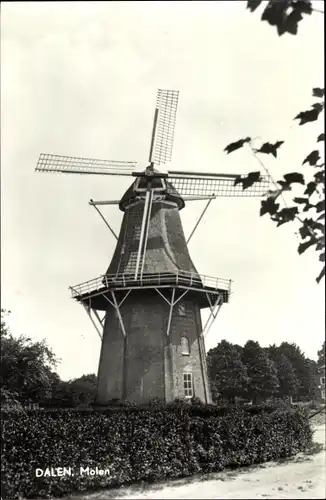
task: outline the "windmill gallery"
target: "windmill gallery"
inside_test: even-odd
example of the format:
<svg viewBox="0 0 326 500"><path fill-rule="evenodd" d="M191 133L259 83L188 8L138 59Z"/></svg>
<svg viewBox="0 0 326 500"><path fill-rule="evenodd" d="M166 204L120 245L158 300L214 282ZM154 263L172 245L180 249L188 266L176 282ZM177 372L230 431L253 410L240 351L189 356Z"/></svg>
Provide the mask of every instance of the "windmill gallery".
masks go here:
<svg viewBox="0 0 326 500"><path fill-rule="evenodd" d="M99 364L96 404L105 406L114 400L132 400L138 403L144 403L154 398L168 402L178 398L189 398L196 397L207 403L211 403L211 398L207 374L204 338L222 305L228 302L230 293L230 280L208 277L199 274L190 257L187 244L212 200L219 196L262 196L267 190L269 181L265 178L244 191L241 185L234 182L240 174L219 174L176 171L160 172L158 168L171 160L175 122L179 93L175 91L158 89L148 167L142 171L136 171L136 162L96 160L47 154L41 153L36 171L102 175L117 175L134 177L134 181L120 200L100 201L89 201L95 207L117 240L116 247L110 264L105 274L84 283L71 287L72 297L83 305L102 340ZM184 235L179 212L192 200L207 200L207 204L187 241ZM124 214L119 234L117 237L97 207L101 205L117 205ZM203 326L200 310L208 307L211 313Z"/></svg>

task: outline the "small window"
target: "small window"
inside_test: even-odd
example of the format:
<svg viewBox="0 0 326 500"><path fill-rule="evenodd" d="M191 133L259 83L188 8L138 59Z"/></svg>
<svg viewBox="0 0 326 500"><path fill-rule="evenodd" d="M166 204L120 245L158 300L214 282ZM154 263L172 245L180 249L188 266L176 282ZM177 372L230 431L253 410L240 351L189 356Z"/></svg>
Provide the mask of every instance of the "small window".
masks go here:
<svg viewBox="0 0 326 500"><path fill-rule="evenodd" d="M325 377L321 377L320 382L321 380L321 384L325 384Z"/></svg>
<svg viewBox="0 0 326 500"><path fill-rule="evenodd" d="M177 305L177 311L180 316L185 316L186 314L186 310L185 305L184 303L180 303L178 304Z"/></svg>
<svg viewBox="0 0 326 500"><path fill-rule="evenodd" d="M321 393L321 398L324 399L325 399L325 390L322 390Z"/></svg>
<svg viewBox="0 0 326 500"><path fill-rule="evenodd" d="M192 377L192 373L184 373L184 394L186 398L192 398L193 396L193 388Z"/></svg>
<svg viewBox="0 0 326 500"><path fill-rule="evenodd" d="M189 341L188 337L184 336L182 337L181 338L181 351L182 355L190 355L190 350Z"/></svg>

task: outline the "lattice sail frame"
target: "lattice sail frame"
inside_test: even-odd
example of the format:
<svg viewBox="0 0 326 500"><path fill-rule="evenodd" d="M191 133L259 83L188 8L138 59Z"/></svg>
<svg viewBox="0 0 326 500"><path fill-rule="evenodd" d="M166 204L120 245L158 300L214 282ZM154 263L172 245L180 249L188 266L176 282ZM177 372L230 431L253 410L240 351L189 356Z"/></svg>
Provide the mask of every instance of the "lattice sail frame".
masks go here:
<svg viewBox="0 0 326 500"><path fill-rule="evenodd" d="M134 170L138 162L126 161L116 161L77 157L64 156L52 154L41 153L35 170L44 172L65 173L111 175L126 175L130 176Z"/></svg>
<svg viewBox="0 0 326 500"><path fill-rule="evenodd" d="M185 175L177 175L176 172L168 171L168 182L172 184L181 196L208 197L260 197L267 193L271 186L270 180L268 176L262 176L260 181L255 183L251 186L244 190L241 183L234 185L235 180L239 178L245 178L245 175L229 174L207 174L193 173L189 172ZM115 161L76 157L62 156L58 155L41 153L35 171L62 173L71 173L95 175L108 175L131 176L135 169L137 162L125 161Z"/></svg>
<svg viewBox="0 0 326 500"><path fill-rule="evenodd" d="M224 197L260 197L267 193L270 188L271 184L270 178L267 176L262 176L260 181L245 189L243 189L242 183L234 184L236 179L245 178L245 175L231 175L229 176L221 174L220 178L218 175L213 177L203 176L185 177L173 176L173 172L171 172L168 178L168 182L171 183L181 196Z"/></svg>
<svg viewBox="0 0 326 500"><path fill-rule="evenodd" d="M157 120L155 128L154 146L151 160L157 165L161 165L171 161L174 137L177 107L178 107L179 91L158 89L156 102Z"/></svg>
<svg viewBox="0 0 326 500"><path fill-rule="evenodd" d="M261 197L267 193L271 185L270 180L267 176L263 176L260 181L244 190L242 183L235 184L235 179L244 178L246 175L228 174L215 174L196 172L168 171L168 180L182 197L190 199L225 197ZM156 101L150 158L151 164L160 165L171 161L174 137L174 133L179 96L179 91L158 89ZM117 161L65 156L41 153L35 170L45 172L109 175L132 176L138 163L131 161Z"/></svg>

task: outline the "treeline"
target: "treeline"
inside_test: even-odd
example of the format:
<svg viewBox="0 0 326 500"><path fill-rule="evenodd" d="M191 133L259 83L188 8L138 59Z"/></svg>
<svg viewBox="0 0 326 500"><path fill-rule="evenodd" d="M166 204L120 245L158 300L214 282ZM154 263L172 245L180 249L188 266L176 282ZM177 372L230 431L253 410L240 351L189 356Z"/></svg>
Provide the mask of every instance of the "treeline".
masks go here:
<svg viewBox="0 0 326 500"><path fill-rule="evenodd" d="M319 397L318 380L318 367L325 363L325 342L318 354L318 363L306 357L299 347L293 343L283 342L278 346L261 347L259 343L251 340L247 341L244 347L222 340L217 346L209 351L207 355L208 372L211 386L213 401L223 401L234 402L241 399L251 401L256 404L271 398L283 399L287 398L296 401L306 401L313 400Z"/></svg>
<svg viewBox="0 0 326 500"><path fill-rule="evenodd" d="M63 407L72 408L89 405L95 398L97 379L96 374L88 374L72 380L66 381L61 380L55 370L58 363L58 360L53 352L47 345L45 341L33 341L25 336L14 337L11 333L6 320L11 311L1 310L1 369L0 373L1 393L1 405L8 406L37 404L43 407Z"/></svg>

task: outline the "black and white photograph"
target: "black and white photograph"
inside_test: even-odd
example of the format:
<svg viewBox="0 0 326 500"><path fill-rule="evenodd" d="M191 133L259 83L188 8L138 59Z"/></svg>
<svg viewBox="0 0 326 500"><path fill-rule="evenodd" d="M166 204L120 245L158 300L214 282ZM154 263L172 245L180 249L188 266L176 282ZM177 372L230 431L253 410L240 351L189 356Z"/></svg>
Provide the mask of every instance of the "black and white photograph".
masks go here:
<svg viewBox="0 0 326 500"><path fill-rule="evenodd" d="M318 0L89 1L1 2L1 500L53 499L76 500L143 499L323 499L326 493L325 386L325 234L324 1Z"/></svg>

